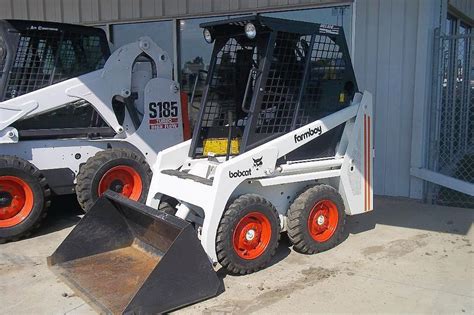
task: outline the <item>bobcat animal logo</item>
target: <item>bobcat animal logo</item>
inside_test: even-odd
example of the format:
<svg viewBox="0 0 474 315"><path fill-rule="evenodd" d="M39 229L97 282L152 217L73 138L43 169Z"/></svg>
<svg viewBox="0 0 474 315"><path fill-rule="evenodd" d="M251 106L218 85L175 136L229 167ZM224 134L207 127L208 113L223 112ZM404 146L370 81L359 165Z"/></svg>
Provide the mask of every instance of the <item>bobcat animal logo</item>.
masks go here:
<svg viewBox="0 0 474 315"><path fill-rule="evenodd" d="M253 160L253 167L258 169L259 167L263 165L263 160L262 162L263 157L263 156L259 158L252 158Z"/></svg>

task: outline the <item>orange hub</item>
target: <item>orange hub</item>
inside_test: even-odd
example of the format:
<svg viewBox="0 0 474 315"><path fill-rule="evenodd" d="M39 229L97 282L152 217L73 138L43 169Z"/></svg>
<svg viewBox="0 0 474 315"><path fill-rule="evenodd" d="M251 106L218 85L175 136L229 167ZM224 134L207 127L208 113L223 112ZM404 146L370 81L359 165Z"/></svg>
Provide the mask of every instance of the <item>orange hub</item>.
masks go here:
<svg viewBox="0 0 474 315"><path fill-rule="evenodd" d="M338 221L338 212L337 207L333 201L327 200L321 200L316 203L313 207L310 213L308 221L308 229L311 236L316 242L324 242L331 238L335 231L337 227Z"/></svg>
<svg viewBox="0 0 474 315"><path fill-rule="evenodd" d="M98 189L98 193L100 197L105 191L109 189L116 192L121 194L126 197L135 201L136 201L140 198L142 191L142 181L140 175L136 170L131 167L123 165L119 165L121 166L116 166L108 170L103 176L99 183Z"/></svg>
<svg viewBox="0 0 474 315"><path fill-rule="evenodd" d="M238 223L233 234L233 247L238 256L244 259L250 260L259 257L266 249L271 239L271 224L267 216L259 212L251 212L244 216Z"/></svg>
<svg viewBox="0 0 474 315"><path fill-rule="evenodd" d="M34 202L33 192L29 185L23 180L14 176L0 176L0 228L6 228L14 226L22 222L32 211Z"/></svg>

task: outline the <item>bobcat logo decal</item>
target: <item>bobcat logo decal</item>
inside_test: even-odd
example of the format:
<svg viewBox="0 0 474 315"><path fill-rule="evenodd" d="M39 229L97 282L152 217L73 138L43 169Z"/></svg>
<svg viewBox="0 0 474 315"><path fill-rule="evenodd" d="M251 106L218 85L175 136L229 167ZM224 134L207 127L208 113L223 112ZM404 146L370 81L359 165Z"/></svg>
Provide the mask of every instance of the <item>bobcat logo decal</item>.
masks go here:
<svg viewBox="0 0 474 315"><path fill-rule="evenodd" d="M262 167L263 163L263 156L259 158L252 158L253 160L253 167L257 169L258 170L261 165Z"/></svg>

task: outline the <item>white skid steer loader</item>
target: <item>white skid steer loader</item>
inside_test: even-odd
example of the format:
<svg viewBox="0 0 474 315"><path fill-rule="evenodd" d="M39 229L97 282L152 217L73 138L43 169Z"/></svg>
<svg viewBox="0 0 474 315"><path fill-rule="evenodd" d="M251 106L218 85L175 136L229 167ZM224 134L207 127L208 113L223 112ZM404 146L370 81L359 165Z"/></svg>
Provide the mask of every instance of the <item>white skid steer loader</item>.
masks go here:
<svg viewBox="0 0 474 315"><path fill-rule="evenodd" d="M79 202L86 212L98 197L109 188L133 200L145 202L151 178L151 168L160 150L183 141L183 129L187 124L187 105L182 102L178 85L172 78L172 64L167 53L154 44L150 38L144 37L117 50L110 56L104 32L100 29L57 23L9 20L0 22L0 137L0 241L15 240L30 233L46 214L50 195L72 194L76 191Z"/></svg>
<svg viewBox="0 0 474 315"><path fill-rule="evenodd" d="M258 16L252 16L202 24L206 41L215 44L197 123L191 140L161 151L153 167L153 176L145 207L109 191L98 201L49 259L52 269L102 312L123 313L133 312L154 313L166 311L216 295L220 281L210 267L218 263L231 274L247 274L266 267L275 253L282 232L286 232L296 251L311 254L330 249L341 241L346 215L360 214L373 209L372 176L373 143L372 138L373 97L367 91L359 94L342 27L285 20ZM139 278L125 295L123 291L112 300L106 287L97 285L107 283L111 290L120 284L112 274L121 273L122 268L128 272L128 279ZM130 257L136 259L131 265L144 265L150 260L148 271L139 273L130 270ZM122 236L113 243L108 233ZM191 228L194 232L191 239L184 239ZM165 203L163 198L175 200L172 206Z"/></svg>

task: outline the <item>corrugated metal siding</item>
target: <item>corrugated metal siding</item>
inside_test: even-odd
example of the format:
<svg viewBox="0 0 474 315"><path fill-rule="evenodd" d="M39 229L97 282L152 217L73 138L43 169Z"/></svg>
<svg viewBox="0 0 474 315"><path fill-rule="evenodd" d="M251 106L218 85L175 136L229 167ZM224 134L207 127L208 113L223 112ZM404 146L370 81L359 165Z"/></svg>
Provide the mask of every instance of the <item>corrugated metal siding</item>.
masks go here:
<svg viewBox="0 0 474 315"><path fill-rule="evenodd" d="M413 122L417 102L427 103L429 94L430 67L431 49L429 45L435 28L439 22L439 13L440 1L424 0L358 0L356 4L355 33L355 54L353 61L359 87L374 92L375 112L374 140L376 151L376 157L374 163L374 190L376 194L396 196L408 196L421 198L421 189L415 193L410 194L411 183L410 168L414 160L412 146L412 135L418 132L418 127L425 122ZM418 155L422 154L422 150L415 150ZM415 131L411 126L417 126Z"/></svg>
<svg viewBox="0 0 474 315"><path fill-rule="evenodd" d="M422 138L425 113L417 111L423 111L429 98L430 60L432 50L430 46L434 28L439 24L439 8L443 0L357 0L355 4L355 46L353 60L359 87L374 92L375 102L375 140L376 152L374 193L383 195L421 197L421 182L410 176L410 166L415 166L423 161L422 150ZM121 0L0 0L0 18L32 18L89 24L144 19L151 19L197 15L238 13L262 10L341 3L349 1L331 0L222 0L143 0L139 1ZM449 0L452 4L472 17L473 1Z"/></svg>
<svg viewBox="0 0 474 315"><path fill-rule="evenodd" d="M43 20L87 24L97 24L124 21L171 18L200 15L240 13L273 9L293 8L343 3L351 2L352 0L226 0L14 0L0 0L0 19L10 18Z"/></svg>
<svg viewBox="0 0 474 315"><path fill-rule="evenodd" d="M474 20L474 1L472 0L448 0L448 3L456 9L471 19Z"/></svg>

